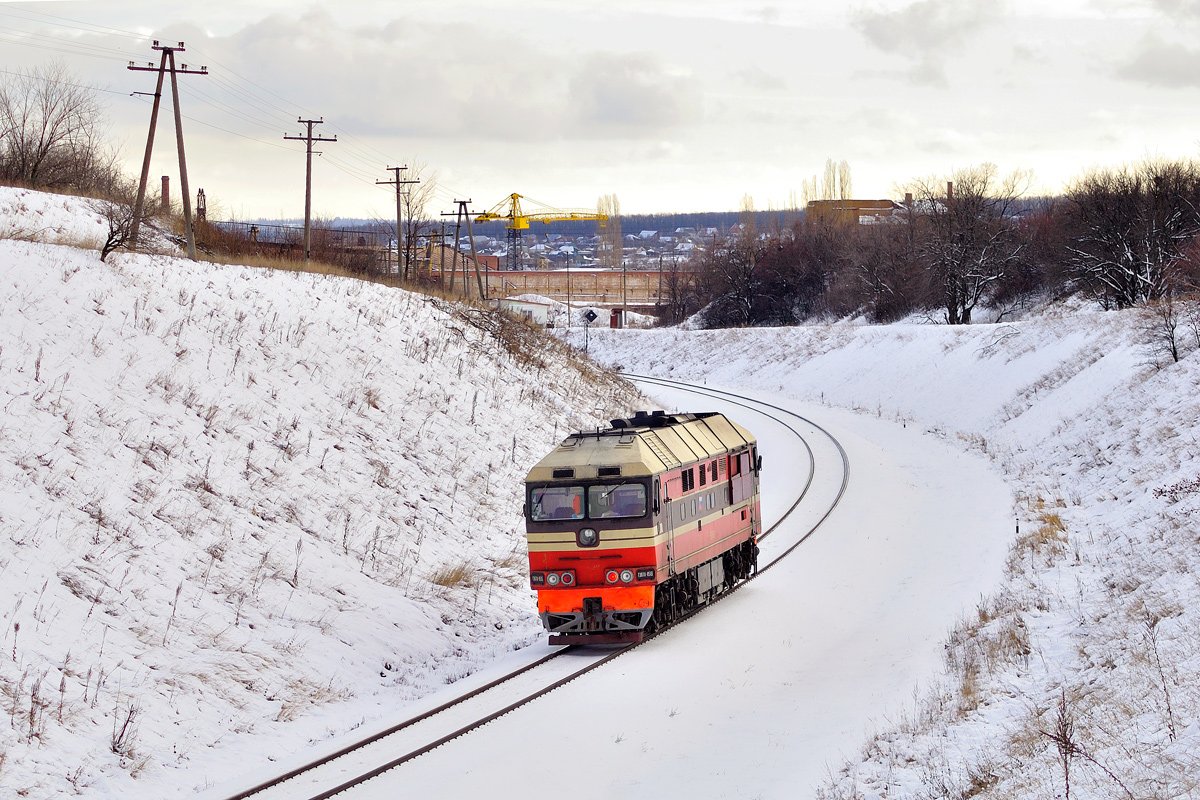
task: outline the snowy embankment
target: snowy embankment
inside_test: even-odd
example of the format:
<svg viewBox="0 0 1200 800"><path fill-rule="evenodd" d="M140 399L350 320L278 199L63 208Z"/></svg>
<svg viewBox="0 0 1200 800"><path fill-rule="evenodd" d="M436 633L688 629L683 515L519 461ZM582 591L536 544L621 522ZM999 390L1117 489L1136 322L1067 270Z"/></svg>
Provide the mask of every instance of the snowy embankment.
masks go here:
<svg viewBox="0 0 1200 800"><path fill-rule="evenodd" d="M593 358L628 371L775 391L923 427L991 459L1006 475L1020 499L1021 515L1002 583L946 639L943 674L934 676L903 719L882 719L862 750L817 793L826 798L1025 797L1062 795L1068 769L1071 788L1078 796L1180 798L1200 794L1200 551L1195 520L1200 507L1200 391L1200 351L1160 368L1148 363L1159 355L1146 349L1141 313L1076 312L1003 325L850 327L840 326L724 331L594 331L590 347Z"/></svg>
<svg viewBox="0 0 1200 800"><path fill-rule="evenodd" d="M166 798L241 772L381 714L541 636L527 580L520 512L524 471L563 435L638 406L637 393L520 324L409 293L349 279L202 264L161 256L112 255L105 265L94 252L39 240L85 242L98 222L77 200L5 189L0 201L0 626L0 795L42 797L75 790L102 796Z"/></svg>

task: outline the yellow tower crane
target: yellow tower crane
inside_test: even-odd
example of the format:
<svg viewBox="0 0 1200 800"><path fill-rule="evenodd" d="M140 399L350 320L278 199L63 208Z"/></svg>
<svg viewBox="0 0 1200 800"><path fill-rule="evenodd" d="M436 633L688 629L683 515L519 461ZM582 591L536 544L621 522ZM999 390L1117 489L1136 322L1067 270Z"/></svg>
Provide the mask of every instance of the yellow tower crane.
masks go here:
<svg viewBox="0 0 1200 800"><path fill-rule="evenodd" d="M516 193L512 193L489 210L477 216L475 222L482 223L502 220L506 222L507 266L508 270L519 270L521 261L521 231L529 228L530 221L546 223L561 221L592 220L599 221L602 225L607 219L606 215L585 209L564 209L552 207ZM522 201L526 202L526 208L522 207Z"/></svg>

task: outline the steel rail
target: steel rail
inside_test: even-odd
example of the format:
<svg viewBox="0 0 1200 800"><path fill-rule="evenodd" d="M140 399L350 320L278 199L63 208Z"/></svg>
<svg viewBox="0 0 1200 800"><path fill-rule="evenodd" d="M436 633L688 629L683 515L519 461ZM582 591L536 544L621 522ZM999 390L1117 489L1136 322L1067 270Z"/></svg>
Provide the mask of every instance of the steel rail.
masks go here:
<svg viewBox="0 0 1200 800"><path fill-rule="evenodd" d="M834 501L817 522L794 543L744 581L709 602L695 608L664 627L645 637L642 642L629 644L534 692L478 720L472 722L428 744L392 759L385 763L317 794L308 796L306 800L326 800L444 745L544 696L660 635L727 597L777 564L811 536L828 518L841 500L848 484L850 466L845 450L833 435L811 420L781 407L722 390L654 377L626 374L635 381L667 386L696 394L707 396L760 413L780 423L799 438L808 453L810 467L808 479L796 500L759 538L765 538L779 527L798 507L811 488L815 473L815 456L812 448L802 434L786 422L738 400L744 400L794 417L824 434L837 448L843 464L842 481ZM554 652L431 710L292 770L225 799L242 800L285 782L463 703L547 662L568 651L572 646Z"/></svg>
<svg viewBox="0 0 1200 800"><path fill-rule="evenodd" d="M280 775L274 776L252 787L226 797L225 800L243 800L323 765L421 722L488 691L497 686L540 666L574 648L573 645L563 647L469 692L457 697L423 713L356 741L320 758L302 765Z"/></svg>

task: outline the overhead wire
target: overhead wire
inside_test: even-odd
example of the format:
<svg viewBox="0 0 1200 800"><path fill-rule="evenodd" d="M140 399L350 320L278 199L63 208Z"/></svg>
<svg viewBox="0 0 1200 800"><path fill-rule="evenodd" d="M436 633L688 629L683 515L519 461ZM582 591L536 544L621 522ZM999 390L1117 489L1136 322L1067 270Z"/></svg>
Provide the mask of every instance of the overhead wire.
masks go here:
<svg viewBox="0 0 1200 800"><path fill-rule="evenodd" d="M93 85L82 84L66 81L57 81L61 85L119 95L123 96L128 96L128 92L110 89L105 88ZM0 69L0 74L5 74L20 77L27 77L27 73L18 72L5 69Z"/></svg>
<svg viewBox="0 0 1200 800"><path fill-rule="evenodd" d="M0 41L22 46L54 52L58 52L110 61L128 61L128 55L124 54L118 55L106 55L79 49L64 45L57 46L29 41L19 38L5 38L4 34L11 34L7 31L0 31Z"/></svg>
<svg viewBox="0 0 1200 800"><path fill-rule="evenodd" d="M57 15L50 14L23 7L5 5L0 7L0 14L21 18L14 11L63 22L76 23L72 25L59 25L63 27L71 27L81 30L102 32L119 35L142 40L150 38L149 36L141 33L100 25Z"/></svg>
<svg viewBox="0 0 1200 800"><path fill-rule="evenodd" d="M303 107L247 77L200 49L193 47L192 51L230 76L208 72L215 90L228 96L231 102L227 102L192 85L181 87L181 91L200 102L246 123L267 129L293 124L290 117L294 112L270 100L265 95L308 114ZM325 158L332 167L361 182L392 192L395 188L375 183L380 172L375 157L383 158L388 164L406 165L403 159L398 159L352 133L333 120L324 120L340 136L338 155L326 153ZM46 50L113 61L129 61L129 53L116 48L85 43L37 32L8 30L0 32L0 41ZM152 35L87 22L80 20L25 8L15 9L10 6L0 6L0 15L37 23L41 19L53 21L58 27L98 34L119 36L138 41L147 41ZM290 150L287 145L268 141L189 115L180 115L191 122L260 144ZM430 193L432 199L443 202L448 207L464 197L461 193L435 182ZM37 41L6 38L4 34L31 37ZM248 105L249 110L237 109L232 102ZM98 89L113 94L127 94L116 90Z"/></svg>

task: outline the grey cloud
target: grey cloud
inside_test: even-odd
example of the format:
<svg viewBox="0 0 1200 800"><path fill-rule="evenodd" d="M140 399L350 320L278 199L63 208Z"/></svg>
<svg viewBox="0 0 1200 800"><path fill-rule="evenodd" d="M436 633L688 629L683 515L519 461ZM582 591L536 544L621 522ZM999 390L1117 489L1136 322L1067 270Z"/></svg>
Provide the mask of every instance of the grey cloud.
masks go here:
<svg viewBox="0 0 1200 800"><path fill-rule="evenodd" d="M1200 18L1200 0L1150 0L1151 6L1168 18L1175 19Z"/></svg>
<svg viewBox="0 0 1200 800"><path fill-rule="evenodd" d="M1169 43L1154 34L1143 39L1134 55L1116 71L1118 77L1152 86L1172 88L1200 87L1200 51L1175 43Z"/></svg>
<svg viewBox="0 0 1200 800"><path fill-rule="evenodd" d="M945 88L950 85L945 72L941 65L929 59L922 59L907 72L908 80L917 85L938 88Z"/></svg>
<svg viewBox="0 0 1200 800"><path fill-rule="evenodd" d="M303 114L321 115L358 134L419 138L542 141L603 136L650 137L697 116L682 79L648 56L600 56L568 58L534 42L469 24L448 25L427 19L401 18L382 25L343 26L322 10L296 17L274 15L247 25L229 36L209 37L189 31L199 48L258 85L303 105Z"/></svg>
<svg viewBox="0 0 1200 800"><path fill-rule="evenodd" d="M782 90L787 88L787 82L779 76L769 73L754 65L735 72L732 77L745 86L755 90L770 91Z"/></svg>
<svg viewBox="0 0 1200 800"><path fill-rule="evenodd" d="M574 111L578 132L593 135L647 136L654 135L695 119L699 113L696 95L681 75L673 75L660 64L646 56L605 54L594 56L587 60L569 81L569 104Z"/></svg>
<svg viewBox="0 0 1200 800"><path fill-rule="evenodd" d="M971 35L1002 17L1008 5L1004 0L919 0L901 9L890 11L874 8L861 7L851 13L851 24L874 45L885 52L905 54L916 59L943 47L960 45Z"/></svg>

